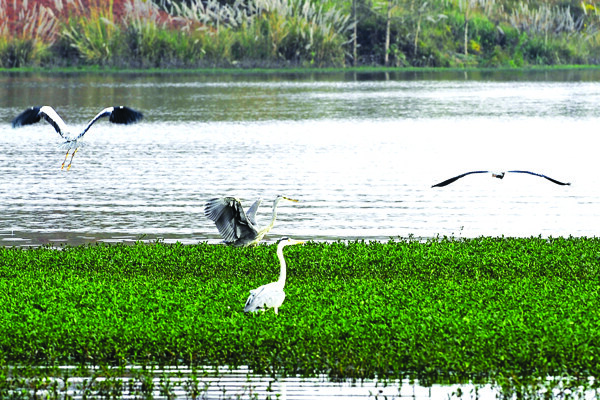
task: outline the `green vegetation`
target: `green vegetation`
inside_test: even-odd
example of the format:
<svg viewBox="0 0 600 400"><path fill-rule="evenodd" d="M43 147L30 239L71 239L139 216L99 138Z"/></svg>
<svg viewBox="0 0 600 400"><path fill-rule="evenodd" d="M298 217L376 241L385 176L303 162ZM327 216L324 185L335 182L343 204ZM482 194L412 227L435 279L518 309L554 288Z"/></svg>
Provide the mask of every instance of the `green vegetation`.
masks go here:
<svg viewBox="0 0 600 400"><path fill-rule="evenodd" d="M133 68L274 67L341 67L351 65L380 65L400 67L519 67L537 65L597 64L600 45L600 7L594 0L529 0L525 1L503 0L345 0L341 1L291 0L206 1L184 0L132 0L124 15L116 20L113 13L114 0L94 0L88 8L79 3L57 0L64 11L57 15L38 5L21 10L14 24L6 18L0 18L0 67L8 68L34 66L46 67L92 65ZM6 0L0 0L0 16L6 15Z"/></svg>
<svg viewBox="0 0 600 400"><path fill-rule="evenodd" d="M14 383L12 365L39 376L41 369L67 365L124 368L128 365L229 366L247 365L258 373L315 375L323 372L333 378L419 378L422 382L465 381L527 382L549 376L587 379L600 374L600 238L501 238L443 239L424 241L405 239L387 242L313 243L285 249L288 265L287 298L279 312L251 315L241 312L249 290L277 278L279 270L274 246L261 245L255 248L234 248L204 244L186 246L179 244L98 245L60 248L0 248L0 394Z"/></svg>

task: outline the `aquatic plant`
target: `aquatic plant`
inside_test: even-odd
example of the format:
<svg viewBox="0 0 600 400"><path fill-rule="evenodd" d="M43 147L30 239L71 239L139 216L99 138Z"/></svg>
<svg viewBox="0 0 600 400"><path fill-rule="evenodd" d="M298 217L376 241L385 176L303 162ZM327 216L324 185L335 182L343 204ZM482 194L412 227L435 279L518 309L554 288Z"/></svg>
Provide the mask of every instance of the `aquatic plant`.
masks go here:
<svg viewBox="0 0 600 400"><path fill-rule="evenodd" d="M443 238L424 241L401 239L388 242L311 243L287 251L288 272L287 299L277 314L250 316L242 312L249 289L271 281L277 270L274 246L235 248L202 244L189 246L158 243L150 244L24 249L0 248L0 369L11 365L36 366L78 365L82 366L169 365L197 366L206 365L250 366L256 373L313 375L323 373L333 377L365 378L374 376L392 378L411 376L429 382L444 380L498 379L502 377L593 376L598 374L600 314L596 305L600 300L600 240L595 238L496 238L450 239Z"/></svg>

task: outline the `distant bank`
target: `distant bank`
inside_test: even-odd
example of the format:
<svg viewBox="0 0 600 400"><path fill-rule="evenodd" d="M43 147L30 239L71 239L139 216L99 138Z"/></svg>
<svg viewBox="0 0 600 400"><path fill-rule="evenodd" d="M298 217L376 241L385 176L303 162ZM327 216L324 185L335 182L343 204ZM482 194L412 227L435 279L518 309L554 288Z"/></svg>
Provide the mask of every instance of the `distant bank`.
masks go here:
<svg viewBox="0 0 600 400"><path fill-rule="evenodd" d="M597 65L600 61L600 11L591 3L574 1L552 2L531 0L527 2L497 1L442 1L418 2L403 0L368 2L361 0L328 1L290 0L232 2L176 0L133 1L117 0L31 0L27 2L0 2L0 36L0 68L40 67L44 68L94 66L118 69L226 68L237 69L272 68L306 68L364 66L452 68L517 68L534 66L579 65Z"/></svg>

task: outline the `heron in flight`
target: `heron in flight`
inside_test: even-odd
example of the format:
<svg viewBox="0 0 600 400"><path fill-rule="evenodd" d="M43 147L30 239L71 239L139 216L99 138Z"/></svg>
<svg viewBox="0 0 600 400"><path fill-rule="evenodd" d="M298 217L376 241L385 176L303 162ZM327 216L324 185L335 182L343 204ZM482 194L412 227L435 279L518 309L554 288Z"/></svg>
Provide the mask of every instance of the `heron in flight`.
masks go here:
<svg viewBox="0 0 600 400"><path fill-rule="evenodd" d="M561 185L570 185L570 182L565 183L552 178L545 175L529 171L519 170L512 170L510 171L496 173L489 171L473 171L464 173L454 177L448 179L434 185L431 187L443 187L448 185L465 176L472 174L487 173L491 173L491 176L499 179L503 179L506 173L523 173L532 175L544 178L556 184Z"/></svg>
<svg viewBox="0 0 600 400"><path fill-rule="evenodd" d="M51 106L35 106L27 109L17 116L12 122L13 128L33 124L39 121L43 118L48 122L65 141L58 147L66 151L66 155L60 169L63 169L70 151L72 150L71 158L67 167L69 171L74 156L83 143L79 141L96 121L104 117L108 116L110 122L118 124L128 124L136 122L143 118L143 114L130 108L122 106L112 107L107 107L95 116L80 133L76 133L72 132L63 120Z"/></svg>
<svg viewBox="0 0 600 400"><path fill-rule="evenodd" d="M281 238L277 246L277 255L280 262L280 275L278 280L274 282L260 286L256 289L250 291L250 295L245 303L244 312L250 312L265 311L270 308L274 308L275 315L278 313L278 309L282 304L285 298L284 286L286 279L286 263L283 254L283 247L290 245L301 244L305 242L287 238Z"/></svg>
<svg viewBox="0 0 600 400"><path fill-rule="evenodd" d="M263 199L259 199L245 212L239 199L231 197L214 198L208 201L205 206L205 216L211 220L214 221L220 234L223 238L226 244L232 244L236 246L250 246L257 245L264 236L273 228L277 214L276 209L280 201L285 200L295 202L299 201L280 195L274 199L273 206L272 217L270 223L265 227L261 229L258 226L256 220L256 213Z"/></svg>

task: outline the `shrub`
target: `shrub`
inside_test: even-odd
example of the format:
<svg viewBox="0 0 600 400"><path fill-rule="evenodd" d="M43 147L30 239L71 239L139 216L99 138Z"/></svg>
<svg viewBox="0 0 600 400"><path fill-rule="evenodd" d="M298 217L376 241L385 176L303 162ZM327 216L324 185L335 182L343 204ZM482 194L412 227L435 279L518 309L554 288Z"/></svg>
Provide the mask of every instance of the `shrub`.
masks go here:
<svg viewBox="0 0 600 400"><path fill-rule="evenodd" d="M86 64L92 64L107 65L112 59L114 54L117 53L116 48L122 43L120 30L113 20L112 10L101 7L92 7L89 11L89 15L78 15L70 18L65 27L62 33L64 39L68 42L70 46L77 50L79 56Z"/></svg>

